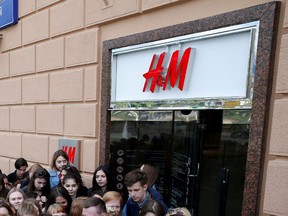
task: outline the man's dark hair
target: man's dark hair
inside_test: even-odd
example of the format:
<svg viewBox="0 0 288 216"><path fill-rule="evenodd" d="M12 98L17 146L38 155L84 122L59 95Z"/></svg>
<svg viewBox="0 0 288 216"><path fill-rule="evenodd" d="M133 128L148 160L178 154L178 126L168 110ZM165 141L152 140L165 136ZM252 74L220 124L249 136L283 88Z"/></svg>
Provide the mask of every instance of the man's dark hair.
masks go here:
<svg viewBox="0 0 288 216"><path fill-rule="evenodd" d="M147 177L146 173L140 170L140 169L137 169L133 170L131 172L127 173L124 179L124 182L127 187L129 187L138 182L140 182L141 186L145 186L143 185L147 184Z"/></svg>
<svg viewBox="0 0 288 216"><path fill-rule="evenodd" d="M17 170L21 168L20 167L24 166L28 167L28 165L27 161L23 158L19 158L15 161L14 165Z"/></svg>
<svg viewBox="0 0 288 216"><path fill-rule="evenodd" d="M83 203L83 208L88 208L94 206L98 208L98 209L101 213L105 213L106 212L106 208L105 203L102 199L95 197L90 197L86 199L85 199Z"/></svg>

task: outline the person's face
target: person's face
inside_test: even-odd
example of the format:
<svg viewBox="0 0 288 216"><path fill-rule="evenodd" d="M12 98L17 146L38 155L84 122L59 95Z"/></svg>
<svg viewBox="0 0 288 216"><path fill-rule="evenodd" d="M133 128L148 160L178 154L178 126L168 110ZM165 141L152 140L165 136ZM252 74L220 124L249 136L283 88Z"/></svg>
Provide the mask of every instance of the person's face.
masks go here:
<svg viewBox="0 0 288 216"><path fill-rule="evenodd" d="M57 203L61 205L66 212L66 210L68 204L67 200L63 197L62 196L58 196L55 201L55 203Z"/></svg>
<svg viewBox="0 0 288 216"><path fill-rule="evenodd" d="M157 216L155 214L151 212L148 212L144 215L147 216Z"/></svg>
<svg viewBox="0 0 288 216"><path fill-rule="evenodd" d="M105 173L101 170L99 170L96 174L96 176L95 176L97 184L101 187L103 187L107 185L107 178Z"/></svg>
<svg viewBox="0 0 288 216"><path fill-rule="evenodd" d="M20 180L21 179L23 178L27 168L27 166L21 166L20 168L16 170L16 174Z"/></svg>
<svg viewBox="0 0 288 216"><path fill-rule="evenodd" d="M117 216L118 216L118 215L121 211L121 205L119 200L112 200L110 201L105 203L107 211L108 213L110 209L114 212L115 211Z"/></svg>
<svg viewBox="0 0 288 216"><path fill-rule="evenodd" d="M62 185L63 185L63 180L66 174L67 174L67 170L63 169L61 172L61 176L60 180Z"/></svg>
<svg viewBox="0 0 288 216"><path fill-rule="evenodd" d="M9 212L6 208L2 207L0 209L0 215L7 216L9 216Z"/></svg>
<svg viewBox="0 0 288 216"><path fill-rule="evenodd" d="M101 213L97 207L95 206L90 206L92 207L84 208L83 208L82 212L82 216L104 216L107 214L105 213Z"/></svg>
<svg viewBox="0 0 288 216"><path fill-rule="evenodd" d="M47 184L47 180L42 178L36 178L34 181L34 185L37 191L41 191L46 184Z"/></svg>
<svg viewBox="0 0 288 216"><path fill-rule="evenodd" d="M12 188L10 184L11 183L9 183L7 178L2 179L4 180L4 184L6 189L10 190Z"/></svg>
<svg viewBox="0 0 288 216"><path fill-rule="evenodd" d="M72 197L76 196L76 194L78 190L79 186L75 181L74 179L66 179L65 184L64 182L64 186L67 190L70 196Z"/></svg>
<svg viewBox="0 0 288 216"><path fill-rule="evenodd" d="M61 212L62 213L53 213L52 216L66 216L66 214Z"/></svg>
<svg viewBox="0 0 288 216"><path fill-rule="evenodd" d="M136 202L140 202L144 200L146 196L147 186L147 184L146 184L143 186L141 186L140 182L138 182L129 187L127 187L127 189L131 198Z"/></svg>
<svg viewBox="0 0 288 216"><path fill-rule="evenodd" d="M14 205L14 207L17 211L19 207L20 206L24 199L22 193L21 193L17 191L16 191L12 193L11 193L9 197L9 202L13 207Z"/></svg>
<svg viewBox="0 0 288 216"><path fill-rule="evenodd" d="M68 163L68 162L63 156L59 156L59 158L58 156L55 162L55 165L57 169L57 170L61 172L63 169L67 167Z"/></svg>
<svg viewBox="0 0 288 216"><path fill-rule="evenodd" d="M39 204L41 208L43 207L43 203L39 194L38 194L36 198L35 199ZM45 202L46 202L46 201L45 200Z"/></svg>

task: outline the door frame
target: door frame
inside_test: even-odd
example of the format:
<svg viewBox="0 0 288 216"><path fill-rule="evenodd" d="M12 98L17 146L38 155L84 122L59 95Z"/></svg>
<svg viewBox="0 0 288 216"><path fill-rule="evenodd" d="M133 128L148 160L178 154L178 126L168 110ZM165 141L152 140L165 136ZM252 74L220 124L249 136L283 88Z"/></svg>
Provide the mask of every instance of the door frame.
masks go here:
<svg viewBox="0 0 288 216"><path fill-rule="evenodd" d="M155 41L183 35L195 33L255 21L260 21L257 53L256 68L252 106L252 114L250 126L248 149L246 167L246 172L242 210L242 216L246 216L257 215L259 211L261 186L262 184L263 164L265 153L265 147L267 144L266 138L268 129L269 112L273 78L273 74L278 22L281 2L270 2L263 4L254 6L202 19L166 27L154 30L105 41L103 42L102 53L102 71L101 94L100 147L99 145L100 154L99 163L102 164L107 163L109 159L109 145L110 109L111 71L111 50L117 48Z"/></svg>

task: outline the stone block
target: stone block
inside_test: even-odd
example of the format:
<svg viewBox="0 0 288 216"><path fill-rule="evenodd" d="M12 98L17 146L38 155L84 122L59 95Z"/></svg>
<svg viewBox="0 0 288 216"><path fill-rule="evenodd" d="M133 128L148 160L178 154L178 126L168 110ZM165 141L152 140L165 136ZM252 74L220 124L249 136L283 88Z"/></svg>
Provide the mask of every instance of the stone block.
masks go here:
<svg viewBox="0 0 288 216"><path fill-rule="evenodd" d="M281 41L279 58L278 71L277 75L276 88L276 92L279 93L287 93L288 91L288 35L283 35Z"/></svg>
<svg viewBox="0 0 288 216"><path fill-rule="evenodd" d="M92 104L86 105L87 104L83 105L66 105L65 110L65 135L82 136L91 137L95 137L96 131L96 104Z"/></svg>
<svg viewBox="0 0 288 216"><path fill-rule="evenodd" d="M91 31L87 31L71 35L66 37L65 56L66 67L80 65L84 64L95 63L96 63L98 58L97 54L98 42L97 44L98 38L98 30L89 30Z"/></svg>
<svg viewBox="0 0 288 216"><path fill-rule="evenodd" d="M93 173L97 167L95 166L99 164L95 161L98 161L99 155L98 146L98 142L94 140L84 140L82 147L82 154L81 158L82 160L81 162L83 171Z"/></svg>
<svg viewBox="0 0 288 216"><path fill-rule="evenodd" d="M48 42L42 43L36 46L36 71L39 72L55 69L63 68L64 66L64 40L65 39L61 38L60 39L52 40Z"/></svg>
<svg viewBox="0 0 288 216"><path fill-rule="evenodd" d="M100 91L98 88L97 82L98 83L100 83L99 79L99 75L98 66L92 66L94 67L89 67L85 68L84 75L85 79L84 80L84 97L85 101L92 101L99 100Z"/></svg>
<svg viewBox="0 0 288 216"><path fill-rule="evenodd" d="M287 28L288 26L288 5L286 1L285 11L283 25L284 28Z"/></svg>
<svg viewBox="0 0 288 216"><path fill-rule="evenodd" d="M83 173L80 175L82 176L82 180L84 183L84 184L87 188L91 188L92 186L92 182L93 174Z"/></svg>
<svg viewBox="0 0 288 216"><path fill-rule="evenodd" d="M84 5L83 0L70 0L68 1L64 1L50 8L50 32L51 36L54 36L73 31L80 29L84 27L84 16L83 9Z"/></svg>
<svg viewBox="0 0 288 216"><path fill-rule="evenodd" d="M0 53L0 69L1 67L0 74L0 80L1 78L5 78L9 77L9 53L5 53L5 54Z"/></svg>
<svg viewBox="0 0 288 216"><path fill-rule="evenodd" d="M10 75L12 76L16 76L20 75L25 74L35 73L35 46L30 46L28 47L27 47L15 50L16 51L11 51L10 56Z"/></svg>
<svg viewBox="0 0 288 216"><path fill-rule="evenodd" d="M162 6L172 3L178 0L142 0L142 9L143 11L151 9Z"/></svg>
<svg viewBox="0 0 288 216"><path fill-rule="evenodd" d="M49 87L48 76L46 73L45 75L41 75L28 77L24 77L22 81L23 89L23 103L41 103L48 102L48 89Z"/></svg>
<svg viewBox="0 0 288 216"><path fill-rule="evenodd" d="M36 129L35 122L36 122L35 117L35 107L33 106L16 106L10 108L10 127L11 131L28 132L35 132L35 127Z"/></svg>
<svg viewBox="0 0 288 216"><path fill-rule="evenodd" d="M22 98L21 87L21 79L17 78L13 78L15 79L4 80L0 80L0 93L1 91L0 98L0 105L14 104L18 104L21 103Z"/></svg>
<svg viewBox="0 0 288 216"><path fill-rule="evenodd" d="M288 123L288 116L287 112L288 106L288 100L282 99L284 100L275 100L274 104L273 115L271 130L270 147L270 154L275 155L288 155L288 147L287 143L288 135L287 131Z"/></svg>
<svg viewBox="0 0 288 216"><path fill-rule="evenodd" d="M24 134L22 140L23 138L22 145L22 150L23 154L22 156L27 160L33 161L36 162L48 164L48 136L44 136L34 135ZM30 150L33 149L33 151Z"/></svg>
<svg viewBox="0 0 288 216"><path fill-rule="evenodd" d="M1 47L0 45L1 52L10 50L16 48L20 47L22 44L22 22L20 21L15 25L11 26L8 28L1 30L1 34L3 35L1 41Z"/></svg>
<svg viewBox="0 0 288 216"><path fill-rule="evenodd" d="M7 131L9 131L10 127L10 120L9 122L10 111L9 107L0 107L0 130Z"/></svg>
<svg viewBox="0 0 288 216"><path fill-rule="evenodd" d="M49 139L49 146L48 157L49 165L51 168L50 164L51 165L53 155L58 149L58 147L59 137L50 136Z"/></svg>
<svg viewBox="0 0 288 216"><path fill-rule="evenodd" d="M58 2L64 1L62 0L37 0L36 5L37 10L41 9L45 7L50 6L55 3Z"/></svg>
<svg viewBox="0 0 288 216"><path fill-rule="evenodd" d="M18 0L18 14L19 18L21 18L31 13L35 12L35 7L36 9L35 5L36 0Z"/></svg>
<svg viewBox="0 0 288 216"><path fill-rule="evenodd" d="M116 0L118 1L110 0L105 0L107 1L99 0L86 0L86 25L89 26L105 22L134 14L139 12L138 7L138 1L132 0Z"/></svg>
<svg viewBox="0 0 288 216"><path fill-rule="evenodd" d="M38 106L36 109L36 129L37 133L57 134L62 135L63 135L64 127L64 110L63 105L44 105L42 106Z"/></svg>
<svg viewBox="0 0 288 216"><path fill-rule="evenodd" d="M79 69L67 70L62 72L50 74L50 101L52 102L69 101L82 101L83 99L83 69Z"/></svg>
<svg viewBox="0 0 288 216"><path fill-rule="evenodd" d="M10 167L9 169L10 162L9 164L9 159L4 157L0 157L0 161L2 173L3 173L7 175L10 173Z"/></svg>
<svg viewBox="0 0 288 216"><path fill-rule="evenodd" d="M266 183L265 187L264 202L263 211L268 214L271 215L288 215L288 209L287 205L288 199L288 161L274 160L276 161L269 161L268 165Z"/></svg>
<svg viewBox="0 0 288 216"><path fill-rule="evenodd" d="M22 147L22 135L18 133L12 133L0 132L0 138L1 148L0 155L3 156L7 157L18 158L20 155L21 157Z"/></svg>
<svg viewBox="0 0 288 216"><path fill-rule="evenodd" d="M49 15L48 10L43 10L45 11L38 12L22 20L22 25L23 43L24 45L42 40L47 39L49 36Z"/></svg>

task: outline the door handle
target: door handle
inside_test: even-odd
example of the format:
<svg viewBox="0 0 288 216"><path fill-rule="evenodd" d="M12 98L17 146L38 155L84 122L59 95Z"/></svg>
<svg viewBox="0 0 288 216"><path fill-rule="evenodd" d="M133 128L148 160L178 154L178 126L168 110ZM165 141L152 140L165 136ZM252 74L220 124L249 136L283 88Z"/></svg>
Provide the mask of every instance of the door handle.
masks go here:
<svg viewBox="0 0 288 216"><path fill-rule="evenodd" d="M189 175L188 173L187 177L198 177L199 173L200 165L200 163L197 163L197 169L196 174L191 174Z"/></svg>

